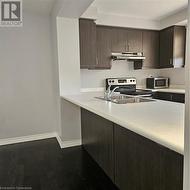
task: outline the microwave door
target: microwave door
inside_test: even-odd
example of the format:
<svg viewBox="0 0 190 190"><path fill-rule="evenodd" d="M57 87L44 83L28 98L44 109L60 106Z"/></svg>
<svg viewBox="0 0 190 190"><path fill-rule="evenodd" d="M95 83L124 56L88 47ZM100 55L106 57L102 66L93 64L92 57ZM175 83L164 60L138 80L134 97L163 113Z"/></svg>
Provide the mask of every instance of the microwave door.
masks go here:
<svg viewBox="0 0 190 190"><path fill-rule="evenodd" d="M163 88L168 87L168 81L164 79L158 79L156 80L155 81L155 88Z"/></svg>

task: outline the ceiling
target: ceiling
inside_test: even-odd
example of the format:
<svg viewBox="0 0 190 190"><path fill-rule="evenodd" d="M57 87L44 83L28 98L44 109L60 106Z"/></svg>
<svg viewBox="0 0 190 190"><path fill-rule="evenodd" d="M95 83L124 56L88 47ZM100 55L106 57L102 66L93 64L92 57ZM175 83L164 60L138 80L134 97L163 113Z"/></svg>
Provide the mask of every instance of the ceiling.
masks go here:
<svg viewBox="0 0 190 190"><path fill-rule="evenodd" d="M29 11L36 12L43 14L50 14L54 5L54 2L55 4L56 0L23 0L23 10Z"/></svg>
<svg viewBox="0 0 190 190"><path fill-rule="evenodd" d="M188 0L95 0L92 5L93 6L97 7L98 11L98 12L108 14L121 15L135 18L139 18L153 20L160 20L181 10L187 7L188 3Z"/></svg>

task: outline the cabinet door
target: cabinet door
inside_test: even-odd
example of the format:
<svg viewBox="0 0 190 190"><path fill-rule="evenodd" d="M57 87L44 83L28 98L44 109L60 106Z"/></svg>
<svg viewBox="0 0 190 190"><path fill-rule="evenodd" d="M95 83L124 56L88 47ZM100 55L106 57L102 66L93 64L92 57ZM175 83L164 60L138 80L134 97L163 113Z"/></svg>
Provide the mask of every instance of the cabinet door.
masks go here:
<svg viewBox="0 0 190 190"><path fill-rule="evenodd" d="M97 45L97 60L96 69L110 69L111 67L111 29L110 27L98 26L97 27Z"/></svg>
<svg viewBox="0 0 190 190"><path fill-rule="evenodd" d="M185 103L185 94L173 93L172 101L181 103Z"/></svg>
<svg viewBox="0 0 190 190"><path fill-rule="evenodd" d="M85 19L80 19L79 22L79 26L80 44L80 67L83 68L91 68L95 66L96 64L96 25L93 20Z"/></svg>
<svg viewBox="0 0 190 190"><path fill-rule="evenodd" d="M142 37L142 30L131 29L127 29L127 51L132 52L141 52L143 51L142 42L143 44Z"/></svg>
<svg viewBox="0 0 190 190"><path fill-rule="evenodd" d="M173 45L174 31L173 27L170 27L160 31L160 68L169 68L173 67Z"/></svg>
<svg viewBox="0 0 190 190"><path fill-rule="evenodd" d="M183 190L183 156L154 142L133 132L121 127L117 125L114 125L115 153L115 182L120 190L161 190Z"/></svg>
<svg viewBox="0 0 190 190"><path fill-rule="evenodd" d="M170 190L168 189L177 190L183 190L183 156L179 154L164 147L162 148L161 157L161 164L162 168L161 173L161 190Z"/></svg>
<svg viewBox="0 0 190 190"><path fill-rule="evenodd" d="M186 28L183 26L174 26L174 55L173 59L174 65L181 67L183 67L185 64L185 58L186 42Z"/></svg>
<svg viewBox="0 0 190 190"><path fill-rule="evenodd" d="M159 66L159 32L157 31L152 31L147 30L143 31L143 53L146 58L143 63L143 67L146 68L158 68Z"/></svg>
<svg viewBox="0 0 190 190"><path fill-rule="evenodd" d="M112 180L114 183L114 167L113 146L113 123L101 117L86 110L82 109L81 108L82 130L82 142L83 146L92 157Z"/></svg>
<svg viewBox="0 0 190 190"><path fill-rule="evenodd" d="M154 98L157 99L176 102L182 103L185 103L185 94L174 93L164 92L157 92L154 94Z"/></svg>
<svg viewBox="0 0 190 190"><path fill-rule="evenodd" d="M112 48L111 47L112 52L118 53L125 52L126 52L127 40L127 33L126 29L113 27L111 30L111 34Z"/></svg>
<svg viewBox="0 0 190 190"><path fill-rule="evenodd" d="M144 138L128 130L117 125L115 125L114 127L115 137L114 135L115 141L115 182L117 186L118 186L120 190L128 190L126 189L133 190L161 190L160 177L160 172L161 170L159 158L160 158L160 148L157 144L147 140Z"/></svg>
<svg viewBox="0 0 190 190"><path fill-rule="evenodd" d="M173 96L172 93L164 92L157 92L154 94L154 98L157 99L169 101L172 101L173 100Z"/></svg>

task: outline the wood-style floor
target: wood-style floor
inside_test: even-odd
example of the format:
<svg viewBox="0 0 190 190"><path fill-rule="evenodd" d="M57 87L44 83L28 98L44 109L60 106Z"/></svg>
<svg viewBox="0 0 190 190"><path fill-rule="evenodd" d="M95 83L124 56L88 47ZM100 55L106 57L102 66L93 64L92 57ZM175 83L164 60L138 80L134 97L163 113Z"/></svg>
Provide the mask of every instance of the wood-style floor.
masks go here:
<svg viewBox="0 0 190 190"><path fill-rule="evenodd" d="M0 147L0 189L7 189L11 187L13 189L24 189L23 186L25 189L40 190L116 190L115 186L111 182L105 175L95 162L91 158L81 147L77 147L64 149L60 149L56 139L52 137L52 139L30 142L18 144L3 146Z"/></svg>

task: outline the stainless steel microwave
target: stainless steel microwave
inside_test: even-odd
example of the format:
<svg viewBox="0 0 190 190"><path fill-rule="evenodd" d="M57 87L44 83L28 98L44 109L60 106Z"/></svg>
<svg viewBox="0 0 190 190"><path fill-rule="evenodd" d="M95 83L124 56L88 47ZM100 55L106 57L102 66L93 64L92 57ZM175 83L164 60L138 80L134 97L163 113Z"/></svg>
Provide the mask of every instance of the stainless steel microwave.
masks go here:
<svg viewBox="0 0 190 190"><path fill-rule="evenodd" d="M169 86L169 78L161 77L156 77L158 78L150 77L152 78L147 78L146 81L146 87L150 89L155 89L164 88L168 88Z"/></svg>

